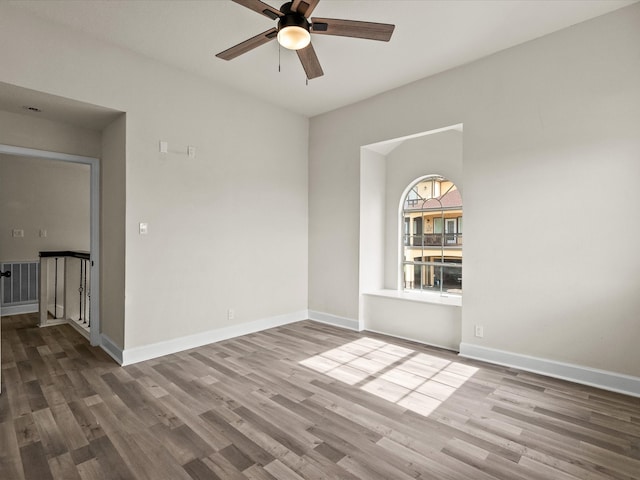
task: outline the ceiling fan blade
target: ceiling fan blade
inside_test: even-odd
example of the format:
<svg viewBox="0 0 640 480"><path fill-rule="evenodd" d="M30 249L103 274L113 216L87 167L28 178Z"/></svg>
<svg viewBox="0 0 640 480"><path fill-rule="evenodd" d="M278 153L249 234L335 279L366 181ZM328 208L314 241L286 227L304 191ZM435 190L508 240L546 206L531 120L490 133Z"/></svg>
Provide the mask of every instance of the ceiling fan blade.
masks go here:
<svg viewBox="0 0 640 480"><path fill-rule="evenodd" d="M277 28L272 28L268 30L228 49L217 54L216 57L226 60L230 60L272 40L277 37Z"/></svg>
<svg viewBox="0 0 640 480"><path fill-rule="evenodd" d="M325 74L324 73L318 59L312 44L310 44L304 48L297 51L298 56L306 73L307 79L311 79L319 77Z"/></svg>
<svg viewBox="0 0 640 480"><path fill-rule="evenodd" d="M316 7L320 0L293 0L291 10L300 14L308 18Z"/></svg>
<svg viewBox="0 0 640 480"><path fill-rule="evenodd" d="M375 40L384 41L389 41L396 25L371 22L322 18L313 18L312 23L312 32L316 34L321 34L351 37Z"/></svg>
<svg viewBox="0 0 640 480"><path fill-rule="evenodd" d="M232 1L263 15L273 20L277 19L284 14L279 10L259 0L232 0Z"/></svg>

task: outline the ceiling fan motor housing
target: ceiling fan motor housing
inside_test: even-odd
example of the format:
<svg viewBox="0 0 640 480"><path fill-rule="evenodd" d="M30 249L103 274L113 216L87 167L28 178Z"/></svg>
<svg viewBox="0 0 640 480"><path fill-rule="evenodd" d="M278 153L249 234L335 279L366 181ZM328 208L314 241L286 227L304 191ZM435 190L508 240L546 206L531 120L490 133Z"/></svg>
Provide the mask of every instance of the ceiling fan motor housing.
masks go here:
<svg viewBox="0 0 640 480"><path fill-rule="evenodd" d="M295 12L291 10L292 2L288 2L281 6L280 10L284 15L279 18L278 26L278 30L288 27L293 26L300 27L308 31L310 30L310 24L306 18L302 14Z"/></svg>

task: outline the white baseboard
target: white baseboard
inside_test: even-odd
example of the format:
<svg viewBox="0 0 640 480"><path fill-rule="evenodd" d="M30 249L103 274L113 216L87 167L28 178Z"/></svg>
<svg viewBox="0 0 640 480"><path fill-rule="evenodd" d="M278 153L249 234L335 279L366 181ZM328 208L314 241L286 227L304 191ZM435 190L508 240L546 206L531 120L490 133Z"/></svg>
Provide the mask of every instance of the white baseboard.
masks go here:
<svg viewBox="0 0 640 480"><path fill-rule="evenodd" d="M6 316L24 314L31 313L35 313L39 311L39 303L33 304L18 305L10 306L6 306L2 307L1 315L2 317Z"/></svg>
<svg viewBox="0 0 640 480"><path fill-rule="evenodd" d="M308 313L308 318L314 321L327 324L350 329L352 330L359 331L359 324L358 320L352 319L347 318L325 313L309 310Z"/></svg>
<svg viewBox="0 0 640 480"><path fill-rule="evenodd" d="M248 334L308 319L308 310L267 318L207 331L199 333L152 344L122 350L121 365L128 365L170 354ZM107 351L111 355L118 360L108 349Z"/></svg>
<svg viewBox="0 0 640 480"><path fill-rule="evenodd" d="M82 327L76 321L71 319L67 319L67 323L79 333L86 338L86 339L90 341L90 333Z"/></svg>
<svg viewBox="0 0 640 480"><path fill-rule="evenodd" d="M47 306L47 312L59 319L59 318L63 318L65 317L64 313L64 309L63 305L57 305L51 304Z"/></svg>
<svg viewBox="0 0 640 480"><path fill-rule="evenodd" d="M459 353L457 349L450 346L442 345L434 343L427 342L423 340L397 335L393 333L367 328L363 331L379 334L402 340L406 340L428 346L450 351L455 353Z"/></svg>
<svg viewBox="0 0 640 480"><path fill-rule="evenodd" d="M47 319L47 321L43 324L39 324L38 326L42 328L47 327L65 324L69 323L68 322L68 320L64 318L59 318L57 319Z"/></svg>
<svg viewBox="0 0 640 480"><path fill-rule="evenodd" d="M107 335L101 333L100 338L100 344L101 348L113 358L118 364L123 365L123 350L119 347L118 347L114 341L110 339Z"/></svg>
<svg viewBox="0 0 640 480"><path fill-rule="evenodd" d="M633 396L640 397L640 378L608 371L602 370L535 357L480 346L466 343L460 343L460 356L524 370L530 372L544 375Z"/></svg>

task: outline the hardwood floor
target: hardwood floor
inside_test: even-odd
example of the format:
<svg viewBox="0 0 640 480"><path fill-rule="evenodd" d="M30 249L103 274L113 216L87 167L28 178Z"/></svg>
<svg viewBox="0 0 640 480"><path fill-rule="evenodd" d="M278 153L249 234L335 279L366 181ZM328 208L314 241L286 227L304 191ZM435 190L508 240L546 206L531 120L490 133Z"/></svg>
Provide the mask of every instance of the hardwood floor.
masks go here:
<svg viewBox="0 0 640 480"><path fill-rule="evenodd" d="M640 479L640 399L518 371L461 359L450 352L366 332L358 333L308 321L241 337L126 367L118 367L101 349L93 348L69 325L37 329L35 314L2 319L2 394L0 398L0 479L214 479L466 479L481 480L504 479Z"/></svg>

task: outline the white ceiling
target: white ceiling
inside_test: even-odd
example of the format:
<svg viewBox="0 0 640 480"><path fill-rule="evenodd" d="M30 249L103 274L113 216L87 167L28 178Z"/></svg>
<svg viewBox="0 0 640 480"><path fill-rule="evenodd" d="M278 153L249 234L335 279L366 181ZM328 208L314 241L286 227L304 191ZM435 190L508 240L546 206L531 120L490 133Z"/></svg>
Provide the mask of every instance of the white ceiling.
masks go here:
<svg viewBox="0 0 640 480"><path fill-rule="evenodd" d="M631 4L635 0L321 0L312 16L392 23L397 26L390 43L314 34L312 41L326 75L305 84L304 73L295 53L284 49L281 53L281 73L278 72L278 46L275 40L229 62L216 58L215 54L276 25L274 21L228 0L190 1L35 0L4 2L106 41L242 91L295 112L312 116L341 107L485 56ZM280 7L280 1L267 1L271 6Z"/></svg>

